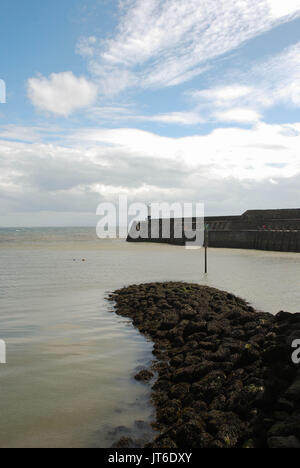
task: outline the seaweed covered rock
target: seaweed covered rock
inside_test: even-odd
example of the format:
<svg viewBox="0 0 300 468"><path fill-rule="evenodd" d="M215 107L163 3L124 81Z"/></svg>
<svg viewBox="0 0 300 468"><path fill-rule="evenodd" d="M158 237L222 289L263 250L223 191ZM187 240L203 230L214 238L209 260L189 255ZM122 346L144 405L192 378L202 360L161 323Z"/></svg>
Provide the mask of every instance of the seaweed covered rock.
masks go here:
<svg viewBox="0 0 300 468"><path fill-rule="evenodd" d="M243 300L229 293L205 286L193 284L171 282L134 285L115 292L109 299L115 302L115 313L132 319L134 325L154 342L153 353L155 357L152 368L139 373L135 378L145 381L151 380L155 373L157 377L152 389L152 397L156 410L155 428L160 433L147 447L180 448L295 447L300 443L300 371L291 359L291 344L296 335L300 339L300 315L281 312L276 316L256 311Z"/></svg>

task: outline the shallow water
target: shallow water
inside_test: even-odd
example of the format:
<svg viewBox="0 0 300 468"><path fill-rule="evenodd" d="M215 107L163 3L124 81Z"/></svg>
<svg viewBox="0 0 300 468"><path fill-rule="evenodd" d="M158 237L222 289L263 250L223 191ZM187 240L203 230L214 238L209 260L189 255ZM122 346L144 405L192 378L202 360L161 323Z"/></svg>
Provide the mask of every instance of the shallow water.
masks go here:
<svg viewBox="0 0 300 468"><path fill-rule="evenodd" d="M98 240L93 229L68 229L0 230L0 338L7 342L7 365L0 365L1 412L0 447L107 447L119 436L123 435L125 428L114 431L117 426L124 426L140 434L140 426L135 421L143 420L149 422L153 411L149 401L149 388L134 381L132 377L140 367L151 360L152 345L135 330L128 321L110 312L111 304L105 300L106 293L127 284L151 281L180 280L197 282L228 290L246 299L257 308L275 313L282 309L295 312L300 310L299 303L300 254L217 249L209 249L209 274L203 276L203 250L189 250L179 247L155 244L129 244L122 240Z"/></svg>

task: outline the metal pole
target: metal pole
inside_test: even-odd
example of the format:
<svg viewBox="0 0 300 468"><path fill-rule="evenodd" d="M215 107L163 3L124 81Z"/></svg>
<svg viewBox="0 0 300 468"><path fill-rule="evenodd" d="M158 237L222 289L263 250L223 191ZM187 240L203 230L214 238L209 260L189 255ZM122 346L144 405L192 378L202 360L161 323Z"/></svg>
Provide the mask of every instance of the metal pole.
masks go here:
<svg viewBox="0 0 300 468"><path fill-rule="evenodd" d="M205 225L205 274L207 274L208 270L208 227L209 226Z"/></svg>

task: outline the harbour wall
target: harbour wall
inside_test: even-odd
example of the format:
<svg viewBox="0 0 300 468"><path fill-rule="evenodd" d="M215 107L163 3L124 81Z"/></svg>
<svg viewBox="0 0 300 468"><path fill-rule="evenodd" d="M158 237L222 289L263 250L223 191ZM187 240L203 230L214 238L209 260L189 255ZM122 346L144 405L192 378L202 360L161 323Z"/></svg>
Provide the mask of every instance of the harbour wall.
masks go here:
<svg viewBox="0 0 300 468"><path fill-rule="evenodd" d="M247 227L243 229L240 228L240 223L232 223L231 229L228 229L228 219L222 219L213 221L217 223L226 223L227 230L222 224L222 229L210 228L208 234L208 243L209 247L224 248L249 249L289 252L300 252L300 230L295 230L295 226L293 226L294 230L277 230L273 228L265 229L260 228L252 229ZM149 219L149 220L133 225L127 239L128 242L145 242L164 243L185 246L188 239L185 237L184 229L188 224L194 231L196 227L195 219L190 221L186 219L169 220L169 232L164 232L164 220ZM211 227L212 223L211 219L206 218L204 222L206 225L208 220ZM178 237L178 229L182 231Z"/></svg>
<svg viewBox="0 0 300 468"><path fill-rule="evenodd" d="M214 247L226 248L249 249L290 252L300 252L300 231L224 231L209 231L209 246Z"/></svg>

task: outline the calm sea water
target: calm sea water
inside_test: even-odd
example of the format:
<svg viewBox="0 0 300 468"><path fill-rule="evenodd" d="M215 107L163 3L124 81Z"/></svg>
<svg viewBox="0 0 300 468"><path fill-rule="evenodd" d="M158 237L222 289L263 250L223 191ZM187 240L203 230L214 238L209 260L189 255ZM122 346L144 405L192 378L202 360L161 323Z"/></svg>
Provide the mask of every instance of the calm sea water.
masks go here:
<svg viewBox="0 0 300 468"><path fill-rule="evenodd" d="M129 244L122 240L98 240L93 229L86 228L52 229L0 229L0 338L7 342L7 365L0 365L0 447L108 447L117 438L129 432L141 434L140 421L150 422L154 411L149 403L149 388L131 379L138 369L151 360L152 345L135 330L128 321L113 314L105 298L108 292L131 283L166 280L180 280L197 282L228 290L246 299L257 308L274 313L282 309L293 312L300 311L300 254L217 249L209 249L209 274L203 277L203 250L187 250L181 247L153 244Z"/></svg>

